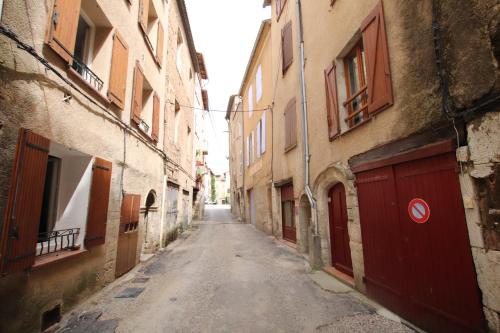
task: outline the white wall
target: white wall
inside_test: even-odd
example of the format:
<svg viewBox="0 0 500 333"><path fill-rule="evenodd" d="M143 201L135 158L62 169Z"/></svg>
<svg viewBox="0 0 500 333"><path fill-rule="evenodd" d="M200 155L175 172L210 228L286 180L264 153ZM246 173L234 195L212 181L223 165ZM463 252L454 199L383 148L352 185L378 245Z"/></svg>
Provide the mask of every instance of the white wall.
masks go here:
<svg viewBox="0 0 500 333"><path fill-rule="evenodd" d="M55 226L55 230L74 228L80 228L80 233L77 243L83 246L83 242L86 230L86 226L88 211L89 197L92 175L92 159L89 157L63 157L61 167L59 186L57 214L57 220Z"/></svg>

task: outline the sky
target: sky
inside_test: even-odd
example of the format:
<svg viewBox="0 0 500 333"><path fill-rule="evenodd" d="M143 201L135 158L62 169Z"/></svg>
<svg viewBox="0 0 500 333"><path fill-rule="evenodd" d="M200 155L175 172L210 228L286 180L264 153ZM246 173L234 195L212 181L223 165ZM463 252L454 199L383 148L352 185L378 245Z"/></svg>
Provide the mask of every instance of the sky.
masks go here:
<svg viewBox="0 0 500 333"><path fill-rule="evenodd" d="M226 110L229 98L232 94L238 94L243 76L262 20L270 17L270 8L262 8L263 0L185 0L195 45L197 51L203 53L208 73L209 81L206 87L209 97L210 109L217 110ZM224 112L211 112L213 122L208 121L206 132L208 136L208 149L207 164L216 175L229 170L228 159L228 141L227 124Z"/></svg>

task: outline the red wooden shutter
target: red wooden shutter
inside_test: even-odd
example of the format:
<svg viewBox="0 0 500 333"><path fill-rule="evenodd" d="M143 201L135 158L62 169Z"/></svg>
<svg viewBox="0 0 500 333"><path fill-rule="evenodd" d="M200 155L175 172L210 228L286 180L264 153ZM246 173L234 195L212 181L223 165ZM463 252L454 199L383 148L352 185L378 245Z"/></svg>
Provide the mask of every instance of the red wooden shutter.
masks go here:
<svg viewBox="0 0 500 333"><path fill-rule="evenodd" d="M163 55L163 51L164 45L163 46L164 38L164 31L161 22L158 22L157 44L156 53L156 59L160 67L162 66Z"/></svg>
<svg viewBox="0 0 500 333"><path fill-rule="evenodd" d="M93 168L93 175L89 203L85 244L87 247L91 247L103 244L105 243L106 227L108 215L108 210L110 190L112 170L112 163L96 157Z"/></svg>
<svg viewBox="0 0 500 333"><path fill-rule="evenodd" d="M44 189L50 142L49 140L26 129L20 129L18 139L11 180L8 199L5 209L4 222L2 228L0 247L0 272L15 272L31 267L35 260L35 252L37 241L40 217L42 206Z"/></svg>
<svg viewBox="0 0 500 333"><path fill-rule="evenodd" d="M143 33L147 33L148 18L149 12L149 1L151 0L139 0L139 12L138 21Z"/></svg>
<svg viewBox="0 0 500 333"><path fill-rule="evenodd" d="M159 121L160 107L160 103L158 95L154 92L153 101L153 107L152 128L152 138L157 142L158 142L159 134Z"/></svg>
<svg viewBox="0 0 500 333"><path fill-rule="evenodd" d="M141 119L142 105L142 100L143 84L144 78L143 71L138 61L136 63L134 78L133 96L132 105L132 120L137 124L139 124Z"/></svg>
<svg viewBox="0 0 500 333"><path fill-rule="evenodd" d="M325 81L327 109L327 115L329 131L329 135L330 139L334 137L340 133L339 113L338 104L337 86L336 77L336 67L333 63L329 68L325 70Z"/></svg>
<svg viewBox="0 0 500 333"><path fill-rule="evenodd" d="M393 104L393 98L391 78L387 41L382 1L380 1L369 16L365 20L362 25L363 42L366 54L367 79L368 83L368 112L373 113L377 112Z"/></svg>
<svg viewBox="0 0 500 333"><path fill-rule="evenodd" d="M292 24L290 20L284 27L282 30L282 69L283 73L285 73L289 66L292 64L293 60L293 47L292 28Z"/></svg>
<svg viewBox="0 0 500 333"><path fill-rule="evenodd" d="M113 46L110 77L108 93L108 98L116 105L122 109L124 108L125 93L127 76L128 60L128 45L117 31L116 31L113 38Z"/></svg>
<svg viewBox="0 0 500 333"><path fill-rule="evenodd" d="M49 33L47 42L50 47L65 60L70 63L72 62L72 57L74 50L80 10L81 0L55 0L52 15L50 18L49 27Z"/></svg>

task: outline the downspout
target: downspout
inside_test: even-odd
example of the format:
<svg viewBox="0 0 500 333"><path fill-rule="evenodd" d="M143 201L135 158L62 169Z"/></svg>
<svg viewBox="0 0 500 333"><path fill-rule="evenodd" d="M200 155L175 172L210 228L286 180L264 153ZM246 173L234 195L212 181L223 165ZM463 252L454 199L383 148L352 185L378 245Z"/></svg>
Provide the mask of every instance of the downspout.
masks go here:
<svg viewBox="0 0 500 333"><path fill-rule="evenodd" d="M310 158L308 136L308 128L307 105L305 81L305 68L304 45L301 8L301 0L296 0L296 5L298 28L298 39L300 47L299 51L300 53L300 74L301 96L301 106L303 121L303 131L304 153L303 157L304 167L304 189L309 201L312 210L311 215L314 221L314 237L319 235L318 217L317 214L317 203L310 188L309 166Z"/></svg>

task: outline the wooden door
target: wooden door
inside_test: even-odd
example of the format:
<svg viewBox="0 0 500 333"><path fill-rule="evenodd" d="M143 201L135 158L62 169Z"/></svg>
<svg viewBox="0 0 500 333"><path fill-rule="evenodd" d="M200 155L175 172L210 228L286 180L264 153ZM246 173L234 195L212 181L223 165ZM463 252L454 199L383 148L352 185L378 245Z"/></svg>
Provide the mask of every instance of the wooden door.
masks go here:
<svg viewBox="0 0 500 333"><path fill-rule="evenodd" d="M353 277L352 261L349 242L350 240L348 232L347 220L347 214L345 190L343 183L339 183L332 188L329 192L329 215L330 237L330 246L331 250L332 266L341 271Z"/></svg>
<svg viewBox="0 0 500 333"><path fill-rule="evenodd" d="M295 213L295 207L294 198L293 185L286 185L281 188L281 200L282 216L282 220L283 238L296 244L296 236Z"/></svg>
<svg viewBox="0 0 500 333"><path fill-rule="evenodd" d="M126 194L123 198L122 204L118 243L115 276L118 277L131 270L137 263L138 228L139 224L140 195Z"/></svg>
<svg viewBox="0 0 500 333"><path fill-rule="evenodd" d="M457 174L457 165L454 152L387 166L357 174L358 193L365 265L365 277L368 293L382 303L429 332L483 332L485 327L479 291L470 248L461 194ZM430 214L428 220L424 222L412 218L409 207L413 199L421 199L428 205Z"/></svg>

